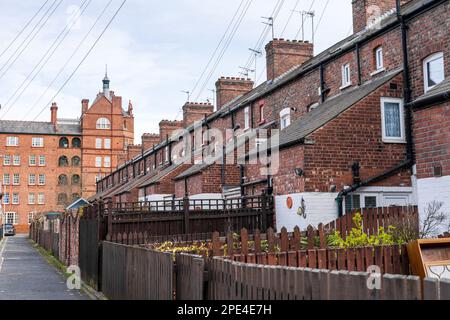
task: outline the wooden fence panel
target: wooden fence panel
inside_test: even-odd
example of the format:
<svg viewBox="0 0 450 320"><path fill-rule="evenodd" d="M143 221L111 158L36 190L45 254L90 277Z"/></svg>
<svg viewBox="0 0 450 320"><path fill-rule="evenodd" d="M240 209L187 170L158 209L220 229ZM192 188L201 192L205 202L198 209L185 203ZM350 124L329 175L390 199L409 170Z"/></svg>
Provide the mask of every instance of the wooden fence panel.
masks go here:
<svg viewBox="0 0 450 320"><path fill-rule="evenodd" d="M176 300L202 300L204 297L204 282L205 262L203 257L181 253L176 255Z"/></svg>

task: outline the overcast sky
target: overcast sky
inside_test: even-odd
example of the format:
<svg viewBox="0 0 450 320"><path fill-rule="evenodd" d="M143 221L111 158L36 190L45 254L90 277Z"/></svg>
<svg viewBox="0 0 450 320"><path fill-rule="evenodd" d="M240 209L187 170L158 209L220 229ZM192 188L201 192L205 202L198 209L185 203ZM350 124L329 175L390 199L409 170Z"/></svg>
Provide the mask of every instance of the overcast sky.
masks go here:
<svg viewBox="0 0 450 320"><path fill-rule="evenodd" d="M253 0L245 0L240 7L241 0L168 0L164 1L128 0L100 41L59 95L54 100L59 104L59 118L79 118L82 98L94 99L101 87L106 63L112 90L124 98L124 109L131 98L134 106L135 118L136 143L140 143L140 135L145 132L157 132L160 119L180 119L179 111L186 100L186 94L180 91L192 91L238 8L242 21L216 69L212 71L210 67L190 99L200 101L212 100L215 80L221 76L239 76L240 66L245 66L250 56L249 48L254 48L265 26L261 17L271 16L277 3L280 10L275 23L275 36L288 39L301 38L301 13L291 13L295 6L297 11L308 10L311 6L316 15L315 54L319 53L351 32L351 0ZM50 113L48 104L82 59L120 5L122 0L48 0L42 10L6 52L9 45L43 4L45 0L1 0L0 19L3 23L0 32L0 119L33 120L41 113L37 120L49 121ZM50 85L110 1L110 6L58 78ZM256 74L260 82L265 80L265 55L257 59ZM305 20L305 39L311 40L311 20ZM88 6L78 20L71 19L83 3ZM55 39L63 40L66 25L73 26L55 52L58 42L53 46ZM50 13L57 8L44 26L46 11ZM250 5L245 15L241 15L247 1ZM209 82L204 80L210 72L211 76ZM42 17L42 23L32 31ZM270 32L264 44L271 38ZM200 92L205 81L204 91ZM25 47L35 34L34 39Z"/></svg>

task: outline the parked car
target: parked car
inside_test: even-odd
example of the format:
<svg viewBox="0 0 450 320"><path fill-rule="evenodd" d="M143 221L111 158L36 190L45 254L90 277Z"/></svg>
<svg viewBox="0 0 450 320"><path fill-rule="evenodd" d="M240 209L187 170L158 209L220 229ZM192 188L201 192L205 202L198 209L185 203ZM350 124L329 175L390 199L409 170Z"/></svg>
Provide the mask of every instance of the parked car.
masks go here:
<svg viewBox="0 0 450 320"><path fill-rule="evenodd" d="M10 224L5 224L4 232L4 236L14 236L16 235L16 231L14 225Z"/></svg>

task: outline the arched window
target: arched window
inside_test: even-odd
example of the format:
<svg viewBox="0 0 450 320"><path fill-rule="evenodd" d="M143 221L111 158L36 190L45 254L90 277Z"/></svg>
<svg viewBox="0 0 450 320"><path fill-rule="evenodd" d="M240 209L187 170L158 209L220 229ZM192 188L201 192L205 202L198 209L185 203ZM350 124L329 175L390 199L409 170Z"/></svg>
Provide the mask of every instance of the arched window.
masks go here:
<svg viewBox="0 0 450 320"><path fill-rule="evenodd" d="M68 184L68 180L67 176L63 174L64 175L60 175L58 179L58 185L63 186L67 185Z"/></svg>
<svg viewBox="0 0 450 320"><path fill-rule="evenodd" d="M75 193L73 194L72 195L72 202L74 202L80 199L81 197L79 194Z"/></svg>
<svg viewBox="0 0 450 320"><path fill-rule="evenodd" d="M66 194L65 193L62 193L58 194L58 205L67 205L68 203L68 198Z"/></svg>
<svg viewBox="0 0 450 320"><path fill-rule="evenodd" d="M67 157L65 156L61 156L59 159L59 167L67 167L69 166L69 162Z"/></svg>
<svg viewBox="0 0 450 320"><path fill-rule="evenodd" d="M111 129L111 125L110 121L106 118L101 118L97 120L96 127L97 129L104 130Z"/></svg>
<svg viewBox="0 0 450 320"><path fill-rule="evenodd" d="M72 162L72 166L75 167L79 167L81 163L81 161L80 157L76 156L74 156L71 161Z"/></svg>
<svg viewBox="0 0 450 320"><path fill-rule="evenodd" d="M78 175L73 175L72 178L72 185L79 185L80 183L80 176Z"/></svg>
<svg viewBox="0 0 450 320"><path fill-rule="evenodd" d="M79 138L73 138L72 141L72 147L75 148L81 148L81 139Z"/></svg>
<svg viewBox="0 0 450 320"><path fill-rule="evenodd" d="M60 139L59 142L59 147L62 148L69 148L69 140L66 138L64 137Z"/></svg>
<svg viewBox="0 0 450 320"><path fill-rule="evenodd" d="M444 57L442 52L432 54L425 59L423 64L424 74L424 91L427 92L443 81L444 81L445 77L444 70Z"/></svg>

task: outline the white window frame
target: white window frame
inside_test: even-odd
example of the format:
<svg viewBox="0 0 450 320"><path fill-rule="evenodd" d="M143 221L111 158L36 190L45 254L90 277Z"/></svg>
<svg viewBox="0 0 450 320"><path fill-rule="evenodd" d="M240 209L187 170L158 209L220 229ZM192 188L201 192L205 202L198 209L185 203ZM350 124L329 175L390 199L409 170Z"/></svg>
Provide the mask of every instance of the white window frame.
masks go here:
<svg viewBox="0 0 450 320"><path fill-rule="evenodd" d="M18 223L18 214L15 212L7 212L6 211L5 216L6 223L10 223L14 225L17 225Z"/></svg>
<svg viewBox="0 0 450 320"><path fill-rule="evenodd" d="M46 157L44 155L40 155L39 158L39 166L46 166Z"/></svg>
<svg viewBox="0 0 450 320"><path fill-rule="evenodd" d="M5 195L4 193L2 200L4 205L5 204L10 204L11 199L10 198L10 194L9 192L5 192Z"/></svg>
<svg viewBox="0 0 450 320"><path fill-rule="evenodd" d="M19 205L20 203L20 194L16 192L17 193L13 193L12 196L12 204L15 205Z"/></svg>
<svg viewBox="0 0 450 320"><path fill-rule="evenodd" d="M432 86L428 86L428 64L432 61L439 59L443 60L442 61L442 73L444 74L443 81L445 78L445 70L444 57L443 52L438 52L429 56L425 59L424 60L423 64L424 86L424 91L425 93L429 91L435 87L437 85L442 82L442 81Z"/></svg>
<svg viewBox="0 0 450 320"><path fill-rule="evenodd" d="M33 221L35 212L29 212L28 215L28 224L30 225L32 222Z"/></svg>
<svg viewBox="0 0 450 320"><path fill-rule="evenodd" d="M11 178L10 173L4 173L3 176L3 185L10 185L11 181ZM1 193L1 189L0 191Z"/></svg>
<svg viewBox="0 0 450 320"><path fill-rule="evenodd" d="M45 203L45 193L38 193L38 205L44 205Z"/></svg>
<svg viewBox="0 0 450 320"><path fill-rule="evenodd" d="M37 160L36 155L30 155L29 158L29 166L36 166L37 164Z"/></svg>
<svg viewBox="0 0 450 320"><path fill-rule="evenodd" d="M21 159L20 155L13 155L13 166L20 166L21 164Z"/></svg>
<svg viewBox="0 0 450 320"><path fill-rule="evenodd" d="M6 146L9 147L17 147L19 144L19 138L14 136L10 136L6 138Z"/></svg>
<svg viewBox="0 0 450 320"><path fill-rule="evenodd" d="M102 139L100 138L96 138L95 143L96 150L97 149L102 149Z"/></svg>
<svg viewBox="0 0 450 320"><path fill-rule="evenodd" d="M404 107L404 103L403 99L399 98L382 97L381 100L381 107L382 129L382 138L383 142L388 143L404 143L406 142L405 133L405 128ZM386 136L385 113L385 103L394 103L399 104L400 112L400 125L401 137L388 137Z"/></svg>
<svg viewBox="0 0 450 320"><path fill-rule="evenodd" d="M32 137L32 147L35 148L43 148L44 146L44 138L40 137Z"/></svg>
<svg viewBox="0 0 450 320"><path fill-rule="evenodd" d="M32 186L36 185L36 175L34 174L29 174L28 183L31 187Z"/></svg>
<svg viewBox="0 0 450 320"><path fill-rule="evenodd" d="M11 164L11 156L9 155L4 155L4 159L3 164L5 166L10 166Z"/></svg>
<svg viewBox="0 0 450 320"><path fill-rule="evenodd" d="M103 130L107 130L111 129L111 123L109 119L105 118L99 118L96 123L96 129Z"/></svg>
<svg viewBox="0 0 450 320"><path fill-rule="evenodd" d="M248 130L250 127L250 109L249 107L245 107L244 110L244 130Z"/></svg>
<svg viewBox="0 0 450 320"><path fill-rule="evenodd" d="M342 85L340 89L343 89L348 87L351 86L351 70L350 65L351 64L347 63L342 66Z"/></svg>
<svg viewBox="0 0 450 320"><path fill-rule="evenodd" d="M104 159L104 167L107 168L111 168L111 157L109 156L105 156Z"/></svg>
<svg viewBox="0 0 450 320"><path fill-rule="evenodd" d="M280 113L280 129L282 130L290 126L291 122L291 109L289 108L284 108ZM285 125L285 121L286 119L286 123Z"/></svg>
<svg viewBox="0 0 450 320"><path fill-rule="evenodd" d="M95 165L97 168L101 168L102 166L102 157L96 157L95 160Z"/></svg>
<svg viewBox="0 0 450 320"><path fill-rule="evenodd" d="M112 149L111 148L111 140L110 138L106 138L105 140L104 138L104 148L108 150Z"/></svg>
<svg viewBox="0 0 450 320"><path fill-rule="evenodd" d="M383 69L384 67L384 66L383 47L381 46L377 48L376 47L375 53L376 71L379 71Z"/></svg>
<svg viewBox="0 0 450 320"><path fill-rule="evenodd" d="M28 204L30 205L34 205L36 201L35 193L29 193L28 198Z"/></svg>
<svg viewBox="0 0 450 320"><path fill-rule="evenodd" d="M12 185L16 186L20 185L20 174L16 173L13 174Z"/></svg>
<svg viewBox="0 0 450 320"><path fill-rule="evenodd" d="M46 183L46 178L45 174L39 174L38 179L38 185L40 186L44 186Z"/></svg>

